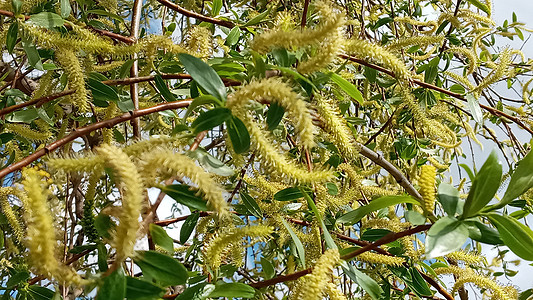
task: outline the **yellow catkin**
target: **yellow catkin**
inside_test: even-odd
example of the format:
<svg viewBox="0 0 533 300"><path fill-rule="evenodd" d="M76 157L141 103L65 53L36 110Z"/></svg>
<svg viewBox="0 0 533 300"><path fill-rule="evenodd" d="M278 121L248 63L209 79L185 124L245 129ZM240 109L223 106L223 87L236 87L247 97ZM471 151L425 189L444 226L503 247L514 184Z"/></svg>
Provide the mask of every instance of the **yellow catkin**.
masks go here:
<svg viewBox="0 0 533 300"><path fill-rule="evenodd" d="M121 199L122 206L119 218L119 224L115 229L112 245L116 249L115 264L118 265L125 259L133 254L133 247L137 238L137 233L140 227L138 219L142 208L143 196L143 188L142 181L136 167L128 156L119 148L108 145L103 145L98 148L98 154L103 157L107 166L112 168L116 183L122 196Z"/></svg>
<svg viewBox="0 0 533 300"><path fill-rule="evenodd" d="M387 51L399 51L402 49L415 45L422 47L425 47L434 44L440 44L444 41L445 37L440 35L435 36L420 36L404 37L394 41L386 46Z"/></svg>
<svg viewBox="0 0 533 300"><path fill-rule="evenodd" d="M206 27L200 26L193 26L191 30L189 31L188 35L187 48L190 53L198 57L206 58L210 56L213 49L212 40L212 34L210 30Z"/></svg>
<svg viewBox="0 0 533 300"><path fill-rule="evenodd" d="M55 55L56 59L61 65L68 76L69 82L69 88L75 90L75 93L70 96L71 103L78 107L81 112L85 112L89 110L89 104L87 96L88 92L85 87L85 83L84 74L79 61L74 52L71 48L61 48L56 50Z"/></svg>
<svg viewBox="0 0 533 300"><path fill-rule="evenodd" d="M312 273L300 279L305 283L305 288L301 288L293 292L290 298L295 300L298 299L315 300L322 299L322 294L329 282L335 266L340 260L338 249L328 249L319 259L313 268Z"/></svg>
<svg viewBox="0 0 533 300"><path fill-rule="evenodd" d="M8 200L8 195L15 195L20 198L25 196L22 191L11 187L0 187L0 203L2 211L6 218L12 230L17 241L21 242L24 237L24 233L22 228L22 224L20 223L19 219L13 210L11 205Z"/></svg>
<svg viewBox="0 0 533 300"><path fill-rule="evenodd" d="M315 28L305 28L301 30L287 30L282 27L277 27L273 29L256 36L253 41L252 49L261 53L265 53L272 49L282 47L289 49L302 47L309 45L315 45L321 43L328 36L335 33L338 29L344 25L344 18L342 14L334 11L332 7L324 2L318 0L315 5L319 12L321 17L319 26Z"/></svg>
<svg viewBox="0 0 533 300"><path fill-rule="evenodd" d="M231 95L228 100L227 105L235 114L245 117L249 108L247 103L251 100L275 102L284 107L291 120L293 120L296 130L300 138L301 145L307 148L311 148L315 146L314 137L315 128L312 122L311 115L306 103L301 96L294 92L291 87L277 78L269 78L258 81L254 81L250 83Z"/></svg>
<svg viewBox="0 0 533 300"><path fill-rule="evenodd" d="M50 131L39 131L31 129L28 125L24 124L5 123L7 124L4 124L5 129L16 134L32 141L45 141L53 135Z"/></svg>
<svg viewBox="0 0 533 300"><path fill-rule="evenodd" d="M336 108L332 102L320 97L317 97L317 104L316 106L319 114L324 125L325 130L330 133L334 144L341 150L341 154L352 160L356 159L358 157L359 149L359 145L356 141L351 131L347 125L345 119L341 117L338 108Z"/></svg>
<svg viewBox="0 0 533 300"><path fill-rule="evenodd" d="M346 296L340 291L336 285L332 283L328 283L326 286L326 292L330 299L331 300L347 300Z"/></svg>
<svg viewBox="0 0 533 300"><path fill-rule="evenodd" d="M455 283L453 288L452 293L453 294L457 292L459 288L463 287L467 283L472 283L481 288L491 290L492 298L490 299L499 300L512 300L517 298L512 296L517 294L515 290L513 293L513 289L509 289L508 291L494 281L482 275L473 274L469 276L463 276L458 279Z"/></svg>
<svg viewBox="0 0 533 300"><path fill-rule="evenodd" d="M475 265L479 264L483 261L483 257L476 253L470 252L460 251L457 251L449 253L445 257L456 261L462 261L471 265Z"/></svg>
<svg viewBox="0 0 533 300"><path fill-rule="evenodd" d="M210 207L221 217L228 217L229 213L229 208L227 203L223 197L223 190L204 169L199 166L190 158L186 155L175 153L171 150L165 149L157 149L142 155L141 174L149 180L155 178L158 171L168 172L174 176L179 175L187 177L198 186L198 190L202 192Z"/></svg>
<svg viewBox="0 0 533 300"><path fill-rule="evenodd" d="M230 228L220 233L211 240L208 243L203 252L204 257L214 271L222 264L222 256L231 245L240 244L243 238L248 237L256 238L257 241L261 241L267 237L273 232L273 228L271 227L261 225L249 226L237 228Z"/></svg>
<svg viewBox="0 0 533 300"><path fill-rule="evenodd" d="M396 22L400 22L408 24L413 25L413 28L418 31L425 34L431 34L437 30L438 26L437 22L433 21L425 21L427 22L412 19L408 17L395 17L394 20ZM422 28L426 28L424 27L429 27L429 29L425 30L420 29Z"/></svg>
<svg viewBox="0 0 533 300"><path fill-rule="evenodd" d="M446 51L459 54L465 56L468 60L468 68L466 74L472 74L474 71L478 62L476 53L471 50L473 49L470 49L462 47L450 47L450 48L446 50Z"/></svg>
<svg viewBox="0 0 533 300"><path fill-rule="evenodd" d="M41 179L41 172L35 168L25 168L23 171L23 179L22 184L27 195L24 200L25 213L24 216L27 223L27 237L26 241L29 251L29 258L36 273L43 275L49 278L54 278L62 284L71 285L69 284L82 285L86 282L74 270L59 262L55 256L58 245L56 241L54 221L49 208L47 199L50 192L45 188L45 184Z"/></svg>
<svg viewBox="0 0 533 300"><path fill-rule="evenodd" d="M424 208L428 213L434 212L435 204L435 190L436 168L431 165L424 165L421 167L421 171L419 179L420 193L422 197Z"/></svg>
<svg viewBox="0 0 533 300"><path fill-rule="evenodd" d="M355 258L360 261L369 263L380 264L396 266L401 266L405 261L404 257L399 257L381 254L377 253L370 252L366 252L359 255Z"/></svg>
<svg viewBox="0 0 533 300"><path fill-rule="evenodd" d="M499 62L494 70L482 80L482 81L473 91L478 99L481 91L499 80L503 77L507 75L509 71L508 68L512 61L511 58L511 52L509 47L500 53L499 58Z"/></svg>

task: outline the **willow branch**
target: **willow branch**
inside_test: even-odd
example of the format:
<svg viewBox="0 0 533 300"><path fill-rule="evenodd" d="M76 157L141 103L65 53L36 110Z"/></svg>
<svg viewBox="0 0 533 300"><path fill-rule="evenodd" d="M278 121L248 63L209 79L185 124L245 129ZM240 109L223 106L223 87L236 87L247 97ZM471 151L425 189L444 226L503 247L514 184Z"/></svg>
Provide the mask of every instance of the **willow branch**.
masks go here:
<svg viewBox="0 0 533 300"><path fill-rule="evenodd" d="M189 106L193 99L187 99L174 102L164 103L143 109L131 111L120 116L78 128L76 128L68 135L50 144L17 162L1 170L0 171L0 179L12 172L19 170L45 155L78 138L86 135L96 130L104 128L111 128L116 125L130 120L136 118L162 111L173 109L183 108Z"/></svg>
<svg viewBox="0 0 533 300"><path fill-rule="evenodd" d="M129 38L133 40L133 41L137 41L139 34L140 23L142 11L142 0L135 0L133 6L133 11L131 19L131 27L130 34ZM130 96L132 100L134 109L137 110L139 109L139 90L138 83L133 83L130 87ZM133 63L130 69L130 77L134 78L138 77L138 57L137 53L134 53L132 59L133 59ZM137 117L131 120L133 132L133 136L138 139L141 135L140 128L140 121Z"/></svg>
<svg viewBox="0 0 533 300"><path fill-rule="evenodd" d="M504 117L512 121L516 124L521 127L532 135L533 135L533 130L527 126L518 118L507 114L492 107L484 105L480 103L480 107L487 111L491 114L495 116ZM412 82L422 87L430 89L447 95L462 101L467 101L465 97L459 93L455 93L440 87L415 79L411 79L411 83ZM392 77L396 77L393 72L385 68L351 56L343 54L341 54L340 57L376 70L384 73Z"/></svg>
<svg viewBox="0 0 533 300"><path fill-rule="evenodd" d="M433 225L428 224L426 225L420 225L401 232L395 233L390 233L373 243L358 249L352 252L345 255L341 256L341 259L348 260L353 258L361 254L375 249L380 246L397 240L397 239L427 230ZM290 274L276 277L271 279L249 284L251 286L258 289L277 284L278 283L295 280L299 278L308 274L312 273L312 268L309 268Z"/></svg>
<svg viewBox="0 0 533 300"><path fill-rule="evenodd" d="M232 28L236 26L233 22L230 21L222 20L210 17L182 8L182 7L167 0L157 0L158 2L167 7L175 11L176 11L185 16L197 19L206 22L210 23L229 28Z"/></svg>
<svg viewBox="0 0 533 300"><path fill-rule="evenodd" d="M0 110L0 116L1 116L5 115L22 108L29 106L34 105L37 107L41 106L45 103L49 102L61 97L73 94L76 91L71 89L72 90L66 90L62 92L35 99L33 100L10 106L7 107Z"/></svg>

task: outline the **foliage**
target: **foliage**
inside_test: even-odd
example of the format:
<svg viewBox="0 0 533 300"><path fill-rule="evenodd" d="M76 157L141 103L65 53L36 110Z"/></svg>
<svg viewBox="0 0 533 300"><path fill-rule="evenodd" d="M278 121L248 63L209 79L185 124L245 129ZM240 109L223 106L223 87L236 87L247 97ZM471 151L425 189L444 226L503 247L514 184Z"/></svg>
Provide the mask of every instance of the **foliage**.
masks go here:
<svg viewBox="0 0 533 300"><path fill-rule="evenodd" d="M524 220L533 210L533 155L530 141L520 141L533 134L530 77L532 63L518 50L500 46L504 38L525 40L524 32L530 32L514 15L502 25L494 24L490 0L244 1L138 1L0 0L0 108L2 183L0 190L0 275L4 299L192 299L223 298L286 299L403 299L407 296L440 299L467 298L467 288L494 299L527 299L533 291L501 284L498 278L515 276L509 251L526 261L533 261L533 232ZM480 168L475 168L473 141L482 148L496 148ZM481 251L497 247L498 259L488 263ZM500 95L502 82L519 94L519 98ZM159 209L173 205L171 216L164 220ZM180 222L180 232L171 229Z"/></svg>

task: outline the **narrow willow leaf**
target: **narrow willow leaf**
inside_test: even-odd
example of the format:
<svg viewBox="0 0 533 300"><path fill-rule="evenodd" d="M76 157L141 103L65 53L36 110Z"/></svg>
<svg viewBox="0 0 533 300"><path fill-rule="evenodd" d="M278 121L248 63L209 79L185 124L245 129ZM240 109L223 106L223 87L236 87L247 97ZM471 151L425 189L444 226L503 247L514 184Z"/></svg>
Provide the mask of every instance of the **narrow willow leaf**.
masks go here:
<svg viewBox="0 0 533 300"><path fill-rule="evenodd" d="M484 224L477 220L465 220L464 222L468 227L469 233L469 237L479 242L487 244L496 245L502 245L503 241L501 240L500 235L498 231Z"/></svg>
<svg viewBox="0 0 533 300"><path fill-rule="evenodd" d="M341 224L353 224L359 222L363 217L372 212L378 210L382 209L386 207L392 206L403 203L407 203L419 205L421 204L418 201L411 197L406 195L401 195L399 196L385 196L372 200L369 204L360 207L354 210L343 215L337 219L337 222Z"/></svg>
<svg viewBox="0 0 533 300"><path fill-rule="evenodd" d="M97 296L97 300L123 300L126 295L126 279L123 272L121 267L113 272L108 276L104 278L103 283L99 289Z"/></svg>
<svg viewBox="0 0 533 300"><path fill-rule="evenodd" d="M496 208L501 208L520 196L528 190L533 187L533 151L530 151L518 164L517 168L516 168L511 177L511 179L506 191L501 201L496 206Z"/></svg>
<svg viewBox="0 0 533 300"><path fill-rule="evenodd" d="M442 206L445 212L450 216L455 216L455 214L461 214L463 209L460 198L460 193L456 188L449 184L442 182L439 186L437 192L438 199Z"/></svg>
<svg viewBox="0 0 533 300"><path fill-rule="evenodd" d="M484 12L489 15L491 14L491 12L489 8L483 3L478 0L468 0L469 4L470 3Z"/></svg>
<svg viewBox="0 0 533 300"><path fill-rule="evenodd" d="M296 247L296 250L299 257L299 259L303 268L305 268L305 251L302 243L298 237L284 218L281 218L281 221L289 233Z"/></svg>
<svg viewBox="0 0 533 300"><path fill-rule="evenodd" d="M235 27L231 29L233 30L231 30L226 38L225 45L230 46L231 46L235 45L238 41L240 37L242 32L238 26Z"/></svg>
<svg viewBox="0 0 533 300"><path fill-rule="evenodd" d="M447 216L440 219L431 227L427 234L425 243L426 251L426 255L428 259L439 257L460 249L466 241L469 235L468 227L462 222L452 217Z"/></svg>
<svg viewBox="0 0 533 300"><path fill-rule="evenodd" d="M222 107L218 107L204 112L199 115L191 125L194 129L192 133L197 134L203 131L209 130L224 123L227 120L231 119L231 111L227 108Z"/></svg>
<svg viewBox="0 0 533 300"><path fill-rule="evenodd" d="M468 93L465 97L467 101L467 105L473 118L477 123L482 124L483 120L483 114L481 108L479 104L479 100L475 98L472 94Z"/></svg>
<svg viewBox="0 0 533 300"><path fill-rule="evenodd" d="M152 223L150 224L149 225L149 229L150 235L154 243L159 246L163 249L170 253L174 253L174 243L172 239L162 227Z"/></svg>
<svg viewBox="0 0 533 300"><path fill-rule="evenodd" d="M328 229L325 224L322 217L313 200L310 195L306 192L302 190L304 197L307 201L308 205L311 209L315 215L322 229L326 246L330 249L338 249L338 248L335 242L331 236Z"/></svg>
<svg viewBox="0 0 533 300"><path fill-rule="evenodd" d="M474 180L468 196L465 202L461 218L465 219L475 215L491 201L500 186L502 174L502 166L495 151L492 151L491 153L476 176Z"/></svg>
<svg viewBox="0 0 533 300"><path fill-rule="evenodd" d="M268 129L271 130L275 129L278 126L282 119L285 112L285 111L284 107L280 105L276 102L272 102L267 113L267 121L266 119Z"/></svg>
<svg viewBox="0 0 533 300"><path fill-rule="evenodd" d="M138 300L156 299L160 299L161 295L166 291L164 289L149 282L133 277L128 276L126 279L126 298L129 300L133 300L140 299Z"/></svg>
<svg viewBox="0 0 533 300"><path fill-rule="evenodd" d="M223 82L213 68L204 62L200 59L188 54L182 53L178 56L180 61L184 66L187 71L198 84L206 91L221 101L225 101L227 96L226 93L226 89Z"/></svg>
<svg viewBox="0 0 533 300"><path fill-rule="evenodd" d="M12 54L14 47L15 47L18 36L18 22L13 22L8 29L6 37L6 46L9 54Z"/></svg>
<svg viewBox="0 0 533 300"><path fill-rule="evenodd" d="M360 104L364 103L363 102L363 98L361 92L351 83L337 74L335 73L331 73L330 75L333 82L334 82L346 93Z"/></svg>
<svg viewBox="0 0 533 300"><path fill-rule="evenodd" d="M88 82L88 85L90 89L95 100L104 101L111 101L115 102L119 100L119 97L117 93L112 87L101 82L97 80L90 78Z"/></svg>
<svg viewBox="0 0 533 300"><path fill-rule="evenodd" d="M274 196L274 200L281 201L290 201L302 198L304 196L302 191L301 191L299 187L289 187L277 192Z"/></svg>
<svg viewBox="0 0 533 300"><path fill-rule="evenodd" d="M27 55L28 61L29 64L36 69L41 70L39 71L44 71L44 68L41 61L41 58L36 47L35 46L31 41L23 39L22 42L23 47Z"/></svg>
<svg viewBox="0 0 533 300"><path fill-rule="evenodd" d="M62 17L54 13L48 12L42 12L31 16L26 22L31 24L49 29L56 27L60 27L64 25L64 21Z"/></svg>
<svg viewBox="0 0 533 300"><path fill-rule="evenodd" d="M263 214L261 209L257 203L251 196L246 193L241 191L240 193L240 197L243 203L249 212L253 215L259 219L263 219Z"/></svg>
<svg viewBox="0 0 533 300"><path fill-rule="evenodd" d="M176 100L175 96L171 93L162 77L159 75L154 76L154 81L157 89L165 101L170 102L176 101Z"/></svg>
<svg viewBox="0 0 533 300"><path fill-rule="evenodd" d="M242 27L251 26L258 24L266 17L270 14L270 8L262 13L256 16L251 19L246 23L243 25L242 26Z"/></svg>
<svg viewBox="0 0 533 300"><path fill-rule="evenodd" d="M212 16L214 17L218 15L219 14L222 7L222 0L213 0L212 5ZM238 28L237 26L236 28Z"/></svg>
<svg viewBox="0 0 533 300"><path fill-rule="evenodd" d="M67 18L70 16L72 8L71 10L70 0L62 0L60 1L61 11L61 17L63 18Z"/></svg>
<svg viewBox="0 0 533 300"><path fill-rule="evenodd" d="M249 150L250 146L250 135L244 123L238 118L234 116L230 116L232 117L227 121L227 129L234 151L238 154L243 153Z"/></svg>
<svg viewBox="0 0 533 300"><path fill-rule="evenodd" d="M209 295L210 298L225 297L232 299L233 298L244 298L248 299L250 298L254 298L255 294L255 289L247 284L236 282L230 283L220 282L220 281L216 283L215 288Z"/></svg>
<svg viewBox="0 0 533 300"><path fill-rule="evenodd" d="M365 290L372 299L376 300L381 299L381 294L382 296L383 291L379 284L373 279L371 277L360 271L352 265L345 262L343 262L342 265L345 274L357 284L364 290Z"/></svg>
<svg viewBox="0 0 533 300"><path fill-rule="evenodd" d="M196 97L189 106L182 120L183 120L184 123L186 120L195 109L201 106L213 104L215 107L220 106L222 106L222 101L221 103L218 99L211 95L201 95L203 96Z"/></svg>
<svg viewBox="0 0 533 300"><path fill-rule="evenodd" d="M192 214L188 216L181 228L180 231L180 243L185 244L194 230L198 222L200 215L199 213L192 213Z"/></svg>
<svg viewBox="0 0 533 300"><path fill-rule="evenodd" d="M140 267L144 275L154 279L164 286L178 285L185 284L188 277L187 269L179 262L175 259L164 254L153 251L141 251L138 256L134 258L135 263Z"/></svg>
<svg viewBox="0 0 533 300"><path fill-rule="evenodd" d="M526 260L533 261L533 231L529 228L512 217L492 213L487 215L489 219L497 228L501 238L507 247L518 256Z"/></svg>
<svg viewBox="0 0 533 300"><path fill-rule="evenodd" d="M168 185L160 189L177 202L186 206L193 210L207 211L207 203L200 197L195 195L197 192L189 189L191 188L188 185L177 184L173 185Z"/></svg>

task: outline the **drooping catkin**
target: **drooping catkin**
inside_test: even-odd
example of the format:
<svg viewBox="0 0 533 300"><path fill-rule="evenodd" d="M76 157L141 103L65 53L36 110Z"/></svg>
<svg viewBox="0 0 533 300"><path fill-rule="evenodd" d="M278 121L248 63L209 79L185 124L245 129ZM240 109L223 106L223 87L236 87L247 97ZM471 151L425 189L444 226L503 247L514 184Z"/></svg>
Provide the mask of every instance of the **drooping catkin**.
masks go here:
<svg viewBox="0 0 533 300"><path fill-rule="evenodd" d="M137 168L126 154L119 148L109 145L103 145L98 148L98 154L102 156L105 160L106 165L113 169L113 173L115 177L116 184L121 193L122 208L119 218L119 224L115 229L112 245L116 250L115 264L118 265L125 259L133 254L133 248L137 237L137 233L140 227L138 219L142 208L143 194L143 184Z"/></svg>
<svg viewBox="0 0 533 300"><path fill-rule="evenodd" d="M335 266L340 260L338 249L328 249L319 259L315 266L313 268L312 273L302 278L305 282L305 288L299 289L293 294L290 299L299 300L299 299L314 300L322 299L322 294L329 281Z"/></svg>
<svg viewBox="0 0 533 300"><path fill-rule="evenodd" d="M158 171L166 172L170 172L175 175L179 175L187 177L198 186L198 189L202 192L210 207L221 217L227 217L229 214L229 208L227 203L223 197L223 190L204 169L199 166L190 158L182 154L175 153L171 150L162 148L147 153L143 156L141 166L141 173L149 182L155 178Z"/></svg>
<svg viewBox="0 0 533 300"><path fill-rule="evenodd" d="M22 173L23 177L22 184L27 195L24 199L24 204L25 212L24 216L27 223L27 237L26 241L29 251L29 258L36 273L43 275L49 278L54 278L62 284L68 284L83 285L85 282L73 269L59 262L55 255L58 245L56 241L56 237L53 218L51 214L47 199L50 192L46 188L46 183L41 180L42 172L35 168L25 168Z"/></svg>
<svg viewBox="0 0 533 300"><path fill-rule="evenodd" d="M423 198L424 209L429 213L433 212L435 205L435 190L436 168L431 165L424 165L421 167L421 171L419 179L420 193Z"/></svg>
<svg viewBox="0 0 533 300"><path fill-rule="evenodd" d="M24 235L21 224L11 205L8 200L8 195L15 195L20 198L27 196L20 190L16 189L12 187L0 187L0 203L2 211L6 218L12 230L17 241L22 242Z"/></svg>
<svg viewBox="0 0 533 300"><path fill-rule="evenodd" d="M84 74L82 68L78 59L74 51L70 48L58 48L55 53L56 59L61 65L65 71L68 76L69 82L69 88L75 90L74 94L70 96L71 102L74 105L82 112L89 110L89 103L87 97L88 93L85 87L85 83Z"/></svg>

